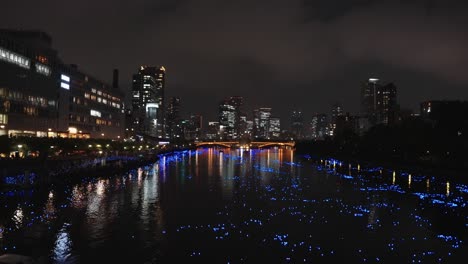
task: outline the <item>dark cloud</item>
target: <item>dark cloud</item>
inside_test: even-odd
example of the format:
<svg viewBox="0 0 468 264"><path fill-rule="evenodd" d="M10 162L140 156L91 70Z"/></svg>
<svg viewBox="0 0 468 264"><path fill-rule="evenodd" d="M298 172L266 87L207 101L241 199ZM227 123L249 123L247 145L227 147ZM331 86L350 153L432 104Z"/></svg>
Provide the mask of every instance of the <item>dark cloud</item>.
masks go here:
<svg viewBox="0 0 468 264"><path fill-rule="evenodd" d="M181 96L186 111L198 111L212 119L216 117L217 104L224 96L235 95L245 96L248 107L271 106L275 114L285 118L293 108L300 108L309 115L313 112L328 112L332 102L341 101L350 112L357 111L360 82L371 76L396 82L403 107L417 108L419 101L435 98L467 99L468 75L464 73L468 67L466 4L461 1L423 0L393 1L361 0L265 0L253 1L179 0L89 1L34 1L18 0L2 5L9 11L0 16L0 23L7 27L38 28L47 31L53 36L56 47L66 62L77 63L85 70L108 81L113 67L120 68L122 75L122 87L129 89L131 75L142 64L164 64L168 70L167 94Z"/></svg>

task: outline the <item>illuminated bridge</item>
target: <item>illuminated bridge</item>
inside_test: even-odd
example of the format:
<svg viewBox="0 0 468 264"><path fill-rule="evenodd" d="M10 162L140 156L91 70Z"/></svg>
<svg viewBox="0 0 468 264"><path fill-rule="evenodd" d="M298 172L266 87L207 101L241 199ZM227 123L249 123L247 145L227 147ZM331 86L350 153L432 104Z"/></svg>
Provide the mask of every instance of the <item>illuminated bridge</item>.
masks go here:
<svg viewBox="0 0 468 264"><path fill-rule="evenodd" d="M216 146L230 148L262 148L279 146L280 147L284 146L293 148L295 146L295 142L293 141L271 141L259 142L261 141L255 142L257 141L242 143L238 141L201 141L199 142L195 142L196 147L211 146Z"/></svg>

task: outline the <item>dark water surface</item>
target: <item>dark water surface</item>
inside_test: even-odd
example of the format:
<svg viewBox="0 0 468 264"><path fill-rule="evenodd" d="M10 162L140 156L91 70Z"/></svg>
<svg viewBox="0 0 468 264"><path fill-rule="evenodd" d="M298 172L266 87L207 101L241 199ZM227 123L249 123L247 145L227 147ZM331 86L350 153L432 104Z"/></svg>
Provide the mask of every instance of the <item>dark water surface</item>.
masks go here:
<svg viewBox="0 0 468 264"><path fill-rule="evenodd" d="M357 164L345 165L339 161L329 160L315 163L296 156L293 150L283 149L256 150L200 149L162 156L159 163L121 175L104 175L99 179L65 188L57 187L42 191L4 191L0 193L0 254L11 253L29 255L45 263L173 263L180 260L216 263L315 263L343 260L349 263L466 263L468 258L467 246L468 230L468 186L423 175L414 175L382 168L358 168Z"/></svg>

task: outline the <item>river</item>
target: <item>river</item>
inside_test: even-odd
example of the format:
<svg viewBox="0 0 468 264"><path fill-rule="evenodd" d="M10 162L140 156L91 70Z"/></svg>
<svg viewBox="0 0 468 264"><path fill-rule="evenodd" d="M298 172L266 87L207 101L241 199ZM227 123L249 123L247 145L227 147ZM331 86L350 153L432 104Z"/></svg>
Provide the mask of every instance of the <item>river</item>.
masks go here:
<svg viewBox="0 0 468 264"><path fill-rule="evenodd" d="M162 155L158 162L117 175L103 175L99 178L68 186L52 186L46 190L0 191L0 254L10 253L31 256L40 263L174 263L178 261L204 261L212 263L305 263L344 261L350 263L375 262L394 263L465 263L468 256L467 244L468 232L468 186L425 175L416 175L387 168L362 168L357 164L349 164L336 160L313 162L295 154L294 150L278 148L259 150L205 148Z"/></svg>

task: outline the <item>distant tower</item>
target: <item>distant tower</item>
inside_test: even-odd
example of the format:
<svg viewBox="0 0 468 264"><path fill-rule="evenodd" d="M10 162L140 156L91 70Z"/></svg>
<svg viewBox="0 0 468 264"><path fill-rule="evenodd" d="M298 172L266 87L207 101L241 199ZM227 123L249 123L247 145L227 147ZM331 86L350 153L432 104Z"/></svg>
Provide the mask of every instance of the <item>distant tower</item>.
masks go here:
<svg viewBox="0 0 468 264"><path fill-rule="evenodd" d="M160 138L164 137L164 116L164 101L165 79L166 69L162 66L141 66L137 74L133 74L132 95L132 107L134 118L134 126L138 133Z"/></svg>
<svg viewBox="0 0 468 264"><path fill-rule="evenodd" d="M169 100L168 106L166 112L166 134L167 138L172 139L174 139L177 133L178 133L177 126L179 124L180 118L180 106L181 102L179 97L171 97Z"/></svg>
<svg viewBox="0 0 468 264"><path fill-rule="evenodd" d="M270 117L269 134L269 138L272 139L279 139L281 134L281 131L280 118L276 117Z"/></svg>
<svg viewBox="0 0 468 264"><path fill-rule="evenodd" d="M335 133L335 132L337 125L337 119L341 116L343 116L343 108L341 104L342 103L335 103L332 107L331 119L330 128L330 133L329 133L332 137Z"/></svg>
<svg viewBox="0 0 468 264"><path fill-rule="evenodd" d="M371 125L382 124L392 124L395 120L398 108L396 96L397 96L397 91L396 86L392 83L384 84L386 85L381 84L379 79L371 78L366 82L362 85L361 94L361 113L365 115L368 118Z"/></svg>
<svg viewBox="0 0 468 264"><path fill-rule="evenodd" d="M311 126L312 138L317 139L324 139L327 134L328 128L327 115L325 114L315 114L312 118Z"/></svg>
<svg viewBox="0 0 468 264"><path fill-rule="evenodd" d="M226 99L219 103L219 116L218 114L219 120L220 130L223 134L221 136L225 139L231 139L235 138L235 134L236 112L236 107L230 99Z"/></svg>
<svg viewBox="0 0 468 264"><path fill-rule="evenodd" d="M304 135L304 120L302 111L296 110L295 109L292 113L291 118L291 130L296 140L297 139L302 139Z"/></svg>
<svg viewBox="0 0 468 264"><path fill-rule="evenodd" d="M264 108L259 108L254 110L253 130L255 139L256 138L265 139L269 137L270 121L271 113L272 109L271 108L263 107Z"/></svg>

